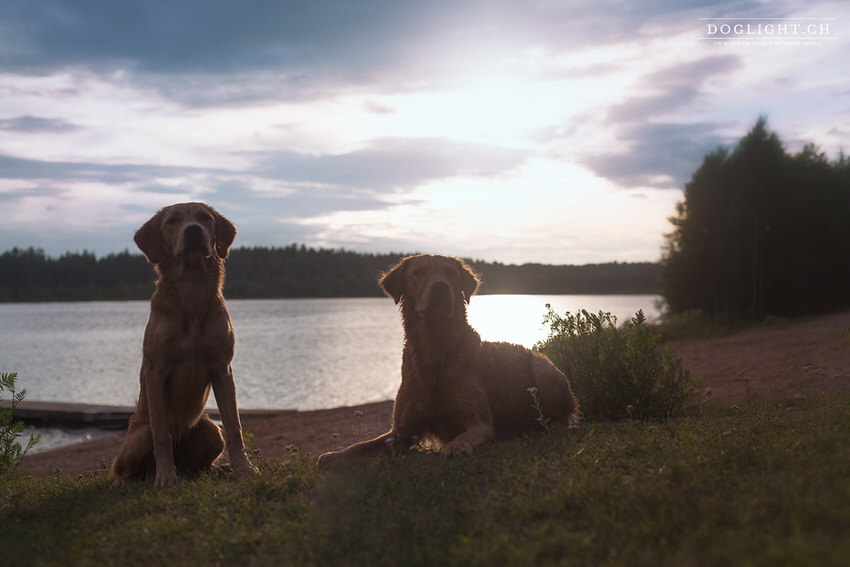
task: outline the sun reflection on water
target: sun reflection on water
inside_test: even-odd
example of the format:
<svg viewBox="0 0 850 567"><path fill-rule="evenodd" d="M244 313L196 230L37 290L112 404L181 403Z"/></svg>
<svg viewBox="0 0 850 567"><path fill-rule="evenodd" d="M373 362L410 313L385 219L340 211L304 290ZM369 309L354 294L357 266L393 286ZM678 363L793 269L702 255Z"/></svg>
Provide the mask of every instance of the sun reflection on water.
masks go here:
<svg viewBox="0 0 850 567"><path fill-rule="evenodd" d="M546 304L550 304L555 312L562 315L567 311L572 312L582 309L595 313L601 310L612 313L617 319L618 324L624 323L634 315L637 309L642 309L648 320L652 321L657 318L656 296L612 295L569 295L551 296L529 295L482 295L473 297L468 308L468 318L470 325L478 331L483 340L512 342L530 347L547 337L548 329L543 326L543 316L547 313Z"/></svg>

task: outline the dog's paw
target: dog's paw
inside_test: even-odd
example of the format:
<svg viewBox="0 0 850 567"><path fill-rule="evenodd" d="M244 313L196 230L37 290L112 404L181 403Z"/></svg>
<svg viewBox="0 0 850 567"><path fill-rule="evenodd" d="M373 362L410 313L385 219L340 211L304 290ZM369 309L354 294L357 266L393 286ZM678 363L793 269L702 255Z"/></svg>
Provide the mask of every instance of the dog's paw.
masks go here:
<svg viewBox="0 0 850 567"><path fill-rule="evenodd" d="M327 470L332 464L334 460L336 453L332 452L328 452L319 456L317 461L317 465L320 470Z"/></svg>
<svg viewBox="0 0 850 567"><path fill-rule="evenodd" d="M317 460L317 466L319 470L326 471L345 466L347 463L351 463L354 459L352 459L352 455L344 451L334 451L330 452L327 452L319 456Z"/></svg>
<svg viewBox="0 0 850 567"><path fill-rule="evenodd" d="M445 458L453 458L472 454L474 450L471 444L463 440L459 440L455 439L443 445L440 452Z"/></svg>
<svg viewBox="0 0 850 567"><path fill-rule="evenodd" d="M245 462L239 465L231 464L234 474L239 477L257 475L259 474L259 469L249 461L246 460Z"/></svg>
<svg viewBox="0 0 850 567"><path fill-rule="evenodd" d="M155 485L162 488L173 487L177 485L177 478L176 471L171 471L167 473L157 473L155 480Z"/></svg>

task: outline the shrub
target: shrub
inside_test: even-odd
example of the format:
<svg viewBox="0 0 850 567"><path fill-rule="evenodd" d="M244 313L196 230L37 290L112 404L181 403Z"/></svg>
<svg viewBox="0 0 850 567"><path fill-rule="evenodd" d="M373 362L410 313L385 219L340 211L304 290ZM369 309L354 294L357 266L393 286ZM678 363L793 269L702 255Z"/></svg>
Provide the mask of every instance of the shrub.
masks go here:
<svg viewBox="0 0 850 567"><path fill-rule="evenodd" d="M20 421L14 421L13 417L14 411L18 404L25 397L26 389L16 392L16 373L0 373L0 394L6 390L12 395L9 407L0 407L0 474L10 471L14 471L20 461L27 452L31 448L40 441L40 435L31 434L27 443L23 448L17 440L23 433L24 424ZM0 402L4 401L0 396Z"/></svg>
<svg viewBox="0 0 850 567"><path fill-rule="evenodd" d="M547 305L548 311L543 322L550 327L548 338L534 347L549 357L552 361L568 378L580 402L582 410L587 420L650 419L664 419L678 415L695 402L695 387L702 378L693 378L684 367L681 359L673 356L669 348L660 346L661 336L650 328L642 311L638 311L634 317L620 329L616 325L616 318L609 313L592 314L584 310L559 316Z"/></svg>

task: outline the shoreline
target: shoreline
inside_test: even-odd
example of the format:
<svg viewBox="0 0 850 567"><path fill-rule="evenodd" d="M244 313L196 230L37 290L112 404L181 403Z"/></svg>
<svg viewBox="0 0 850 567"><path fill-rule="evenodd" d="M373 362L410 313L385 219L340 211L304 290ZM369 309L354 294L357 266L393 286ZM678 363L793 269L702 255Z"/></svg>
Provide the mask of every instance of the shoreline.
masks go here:
<svg viewBox="0 0 850 567"><path fill-rule="evenodd" d="M107 430L111 429L118 430L126 428L129 418L135 411L135 406L79 403L75 402L37 401L22 400L18 403L13 417L29 425L51 427L95 427ZM297 410L265 409L245 409L239 411L241 419L266 416L285 411L299 411ZM208 408L206 412L213 420L220 420L218 408ZM0 408L8 408L11 404L6 399L0 402Z"/></svg>
<svg viewBox="0 0 850 567"><path fill-rule="evenodd" d="M352 443L376 436L388 430L391 426L393 401L386 400L377 402L319 410L264 410L241 412L243 430L249 449L256 450L263 459L273 459L287 456L296 452L313 455L347 446ZM76 475L105 469L113 457L117 454L124 436L124 431L117 431L94 439L40 452L27 454L21 462L17 470L39 476L54 474ZM227 460L226 450L223 458Z"/></svg>
<svg viewBox="0 0 850 567"><path fill-rule="evenodd" d="M750 330L720 338L678 340L667 344L674 354L683 359L684 365L693 375L706 375L701 388L706 399L712 403L730 404L749 398L775 398L785 396L801 396L820 391L850 390L850 337L842 338L842 331L850 328L850 310L839 313L815 317L767 328ZM393 400L316 410L241 410L247 446L255 448L264 459L284 457L294 452L315 455L384 433L391 427ZM74 475L100 470L117 454L124 432L116 432L93 440L26 455L18 469L38 476L57 473Z"/></svg>

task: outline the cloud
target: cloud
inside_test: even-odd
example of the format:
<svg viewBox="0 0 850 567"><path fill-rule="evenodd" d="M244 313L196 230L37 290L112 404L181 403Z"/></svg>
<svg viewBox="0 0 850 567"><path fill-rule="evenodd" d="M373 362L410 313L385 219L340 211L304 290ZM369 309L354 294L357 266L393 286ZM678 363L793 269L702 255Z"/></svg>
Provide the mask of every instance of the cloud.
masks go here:
<svg viewBox="0 0 850 567"><path fill-rule="evenodd" d="M699 97L701 87L713 77L734 72L744 65L739 55L719 55L674 65L650 74L643 78L637 88L641 90L656 91L652 94L635 96L622 104L609 108L607 119L617 123L648 120L658 115L670 114L689 104Z"/></svg>
<svg viewBox="0 0 850 567"><path fill-rule="evenodd" d="M741 55L719 55L707 57L670 66L648 75L644 79L644 83L650 85L668 85L701 84L715 75L726 74L740 69L743 65Z"/></svg>
<svg viewBox="0 0 850 567"><path fill-rule="evenodd" d="M56 216L60 208L69 211L107 210L111 222L124 222L131 225L156 208L183 200L205 200L233 213L233 217L245 221L240 231L246 244L256 245L294 241L295 228L300 227L302 239L320 232L321 220L312 226L309 219L323 219L340 212L384 213L391 208L401 205L416 207L423 203L413 189L433 181L454 178L483 178L507 175L528 157L527 152L443 139L379 139L358 150L340 154L311 155L282 151L248 154L255 164L241 170L136 164L111 164L40 161L0 155L0 199L11 217L23 223L21 230L37 243L45 240L34 234L44 222L69 222ZM93 228L88 236L77 225L82 241L94 241L99 230Z"/></svg>
<svg viewBox="0 0 850 567"><path fill-rule="evenodd" d="M301 90L328 77L339 83L364 81L377 69L401 60L416 60L411 50L421 45L430 31L441 22L443 14L429 3L377 0L364 3L336 0L314 3L297 3L268 0L246 4L224 0L192 0L115 3L108 0L80 0L72 3L61 0L46 0L37 4L27 2L3 3L0 13L0 70L25 74L47 74L70 68L83 68L106 75L122 69L150 80L160 79L159 87L170 85L163 77L178 78L188 90L203 83L211 87L222 74L239 77L258 73L278 77L293 90ZM438 2L448 9L453 3ZM277 96L288 97L285 90ZM240 86L250 89L250 82Z"/></svg>
<svg viewBox="0 0 850 567"><path fill-rule="evenodd" d="M432 180L456 177L485 177L499 175L519 166L530 155L525 151L437 138L411 139L405 138L375 139L364 148L343 154L311 156L290 151L274 152L264 155L254 172L259 175L301 183L307 182L331 186L367 189L385 192L409 188Z"/></svg>
<svg viewBox="0 0 850 567"><path fill-rule="evenodd" d="M241 171L211 167L207 168L140 164L112 164L34 160L0 154L0 179L71 181L92 181L117 184L134 183L149 189L153 180L161 180L160 187L167 188L179 184L179 180L198 180L216 187L228 187L234 190L248 190L259 194L285 196L293 193L358 189L384 193L405 189L438 179L461 177L487 177L503 174L520 165L530 154L525 151L456 141L448 139L391 138L374 140L361 149L346 153L310 155L291 151L256 152L248 155L255 164Z"/></svg>
<svg viewBox="0 0 850 567"><path fill-rule="evenodd" d="M668 123L629 125L621 130L620 138L630 146L627 152L592 155L585 158L584 163L597 174L623 186L681 189L700 164L705 155L720 145L728 144L729 140L716 132L727 124L710 123L682 124Z"/></svg>
<svg viewBox="0 0 850 567"><path fill-rule="evenodd" d="M295 188L302 186L313 188L321 186L368 189L384 193L411 187L437 179L459 177L486 177L504 174L522 164L530 155L528 151L440 138L384 138L370 141L365 147L347 153L310 155L286 150L241 154L253 159L254 165L240 171L211 167L207 168L140 164L113 164L35 160L0 154L0 179L93 180L110 183L144 182L158 178L182 178L194 175L204 175L224 179L237 175L274 180ZM245 185L247 189L255 190L255 185Z"/></svg>
<svg viewBox="0 0 850 567"><path fill-rule="evenodd" d="M597 152L585 156L583 162L596 173L616 183L629 187L681 188L700 164L704 155L718 146L730 141L716 133L724 125L710 122L690 122L681 118L687 116L689 107L702 97L707 84L716 77L723 77L742 68L743 63L739 55L726 54L706 57L669 66L644 76L635 87L637 91L649 91L653 94L637 94L621 104L609 108L604 121L607 127L613 129L616 141L626 148L616 152Z"/></svg>
<svg viewBox="0 0 850 567"><path fill-rule="evenodd" d="M637 96L622 104L610 108L607 114L607 120L614 123L622 123L648 120L658 115L671 113L694 101L699 93L696 88L686 85L680 85L660 94L649 96Z"/></svg>
<svg viewBox="0 0 850 567"><path fill-rule="evenodd" d="M641 25L672 10L665 2L637 3L621 0L602 10L597 3L521 2L506 0L431 0L424 2L325 0L321 2L287 2L264 0L244 4L227 0L192 0L116 3L110 0L43 0L39 2L5 2L0 7L0 71L29 75L53 74L70 69L82 69L105 76L123 73L123 80L154 89L169 98L190 106L237 104L261 100L302 100L334 95L347 88L381 85L383 89L399 92L418 84L432 84L443 76L462 76L471 70L501 65L522 49L544 44L558 51L641 38ZM717 3L698 0L679 4L674 10L684 13L697 6L707 7Z"/></svg>
<svg viewBox="0 0 850 567"><path fill-rule="evenodd" d="M73 132L79 130L79 126L70 123L60 118L47 118L27 115L4 119L0 119L0 130L12 131L22 133L56 133Z"/></svg>
<svg viewBox="0 0 850 567"><path fill-rule="evenodd" d="M227 203L229 208L242 210L245 215L268 222L270 218L310 218L339 211L383 210L391 206L377 191L311 183L300 183L243 173L213 176L206 181L212 192L208 198L223 203Z"/></svg>
<svg viewBox="0 0 850 567"><path fill-rule="evenodd" d="M390 106L373 101L366 101L363 105L364 110L370 113L378 115L386 115L393 114L397 111Z"/></svg>
<svg viewBox="0 0 850 567"><path fill-rule="evenodd" d="M107 183L116 183L139 182L159 177L171 177L184 175L190 172L201 171L196 168L191 168L138 164L108 164L33 160L0 154L0 179L48 179L56 181L79 180L86 180Z"/></svg>

